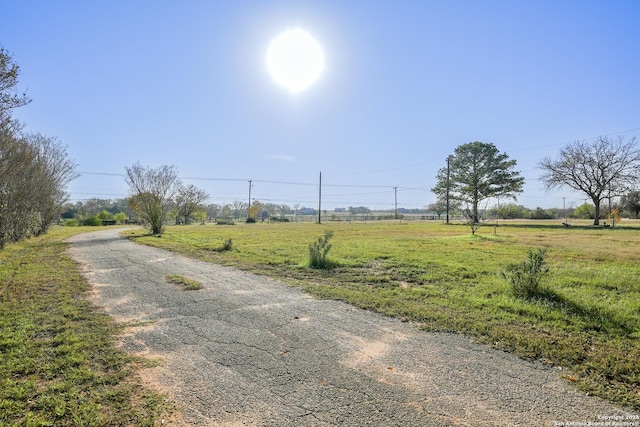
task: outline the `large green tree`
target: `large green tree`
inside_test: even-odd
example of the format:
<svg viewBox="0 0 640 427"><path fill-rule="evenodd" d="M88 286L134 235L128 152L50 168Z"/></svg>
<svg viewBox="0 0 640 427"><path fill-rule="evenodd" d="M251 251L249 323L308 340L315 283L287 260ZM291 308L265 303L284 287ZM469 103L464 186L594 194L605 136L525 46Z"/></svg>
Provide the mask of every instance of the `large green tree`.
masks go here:
<svg viewBox="0 0 640 427"><path fill-rule="evenodd" d="M436 185L431 191L440 197L447 196L451 199L466 204L464 212L474 234L481 219L479 208L480 204L483 200L494 197L500 197L516 199L516 195L522 192L524 180L519 171L515 171L516 160L510 160L506 154L500 153L494 144L475 141L458 146L448 160L448 165L438 171Z"/></svg>
<svg viewBox="0 0 640 427"><path fill-rule="evenodd" d="M560 150L560 155L555 159L546 156L538 165L543 171L541 179L547 189L567 187L583 193L589 197L595 206L594 225L599 225L601 203L604 199L621 195L624 191L637 184L640 176L640 150L636 142L635 137L627 140L622 136L612 139L605 136L596 138L590 141L577 141L568 144Z"/></svg>
<svg viewBox="0 0 640 427"><path fill-rule="evenodd" d="M623 208L629 212L634 214L636 219L638 219L640 212L640 191L634 190L636 191L631 191L623 195L620 202Z"/></svg>

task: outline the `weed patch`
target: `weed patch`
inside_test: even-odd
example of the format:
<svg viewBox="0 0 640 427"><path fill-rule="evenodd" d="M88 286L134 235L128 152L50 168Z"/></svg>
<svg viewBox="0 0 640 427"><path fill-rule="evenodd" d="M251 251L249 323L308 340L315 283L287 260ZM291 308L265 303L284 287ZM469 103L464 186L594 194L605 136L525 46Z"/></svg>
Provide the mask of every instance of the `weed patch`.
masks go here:
<svg viewBox="0 0 640 427"><path fill-rule="evenodd" d="M327 230L322 238L321 237L315 242L309 245L309 265L311 268L322 269L326 269L332 266L327 257L328 253L332 246L329 242L333 235L333 231Z"/></svg>
<svg viewBox="0 0 640 427"><path fill-rule="evenodd" d="M233 243L231 238L227 239L226 239L222 245L218 250L220 252L231 251L233 247Z"/></svg>
<svg viewBox="0 0 640 427"><path fill-rule="evenodd" d="M203 284L198 281L179 275L170 275L165 277L165 280L170 283L178 285L184 290L198 290L203 288Z"/></svg>
<svg viewBox="0 0 640 427"><path fill-rule="evenodd" d="M540 293L540 283L542 279L549 271L545 261L546 252L546 248L541 248L535 251L531 250L527 251L527 259L519 263L513 263L508 265L502 273L502 275L511 285L515 296L529 299L534 297Z"/></svg>

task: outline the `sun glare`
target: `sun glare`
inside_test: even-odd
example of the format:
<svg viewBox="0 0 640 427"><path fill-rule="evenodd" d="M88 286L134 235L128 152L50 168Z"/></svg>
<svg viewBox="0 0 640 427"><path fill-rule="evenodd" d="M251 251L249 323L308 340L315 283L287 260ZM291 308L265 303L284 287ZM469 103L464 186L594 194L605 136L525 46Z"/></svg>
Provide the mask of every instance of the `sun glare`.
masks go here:
<svg viewBox="0 0 640 427"><path fill-rule="evenodd" d="M282 86L292 93L298 93L303 91L313 84L322 74L324 67L324 55L321 47L315 39L305 31L300 29L292 29L284 32L274 39L268 48L266 61L269 72L276 83Z"/></svg>

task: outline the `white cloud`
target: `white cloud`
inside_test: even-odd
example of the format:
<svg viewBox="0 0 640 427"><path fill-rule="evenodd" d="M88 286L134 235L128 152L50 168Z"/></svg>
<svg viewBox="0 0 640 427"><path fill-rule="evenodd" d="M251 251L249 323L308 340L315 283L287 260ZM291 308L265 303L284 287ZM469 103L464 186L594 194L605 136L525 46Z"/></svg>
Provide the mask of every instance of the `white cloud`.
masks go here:
<svg viewBox="0 0 640 427"><path fill-rule="evenodd" d="M292 156L286 155L270 155L269 158L275 160L281 161L290 162L294 161L296 159Z"/></svg>

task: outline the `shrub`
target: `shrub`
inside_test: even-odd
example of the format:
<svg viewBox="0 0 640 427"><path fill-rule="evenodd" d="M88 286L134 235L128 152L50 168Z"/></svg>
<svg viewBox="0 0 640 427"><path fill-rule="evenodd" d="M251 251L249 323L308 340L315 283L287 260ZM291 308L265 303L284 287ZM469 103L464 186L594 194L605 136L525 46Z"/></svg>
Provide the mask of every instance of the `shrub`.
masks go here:
<svg viewBox="0 0 640 427"><path fill-rule="evenodd" d="M228 239L226 239L221 247L220 247L219 251L228 251L232 250L232 239L230 238Z"/></svg>
<svg viewBox="0 0 640 427"><path fill-rule="evenodd" d="M271 222L290 222L290 220L288 218L284 217L272 217L268 220Z"/></svg>
<svg viewBox="0 0 640 427"><path fill-rule="evenodd" d="M69 227L73 227L78 226L78 221L75 219L65 219L63 223L63 225Z"/></svg>
<svg viewBox="0 0 640 427"><path fill-rule="evenodd" d="M122 212L120 212L114 215L113 214L113 219L117 221L118 223L122 224L126 223L127 219L127 217L126 213Z"/></svg>
<svg viewBox="0 0 640 427"><path fill-rule="evenodd" d="M219 225L234 225L235 223L233 219L228 217L218 217L220 218L216 218L216 224Z"/></svg>
<svg viewBox="0 0 640 427"><path fill-rule="evenodd" d="M252 217L248 217L246 220L246 223L256 223L256 219Z"/></svg>
<svg viewBox="0 0 640 427"><path fill-rule="evenodd" d="M108 211L106 210L102 210L97 216L99 219L104 220L108 220L112 218L112 214Z"/></svg>
<svg viewBox="0 0 640 427"><path fill-rule="evenodd" d="M84 219L82 223L85 226L101 226L103 225L101 219L96 216L92 216Z"/></svg>
<svg viewBox="0 0 640 427"><path fill-rule="evenodd" d="M331 265L327 259L327 255L331 248L331 244L329 242L333 235L333 231L327 230L324 235L324 237L320 237L317 241L309 245L309 250L310 254L309 259L309 267L314 268L322 269L329 268Z"/></svg>
<svg viewBox="0 0 640 427"><path fill-rule="evenodd" d="M536 250L529 250L527 254L527 259L519 263L515 263L508 265L501 275L510 283L515 296L525 298L532 298L540 293L540 283L543 277L549 270L546 266L545 260L546 252L546 248L540 248Z"/></svg>

